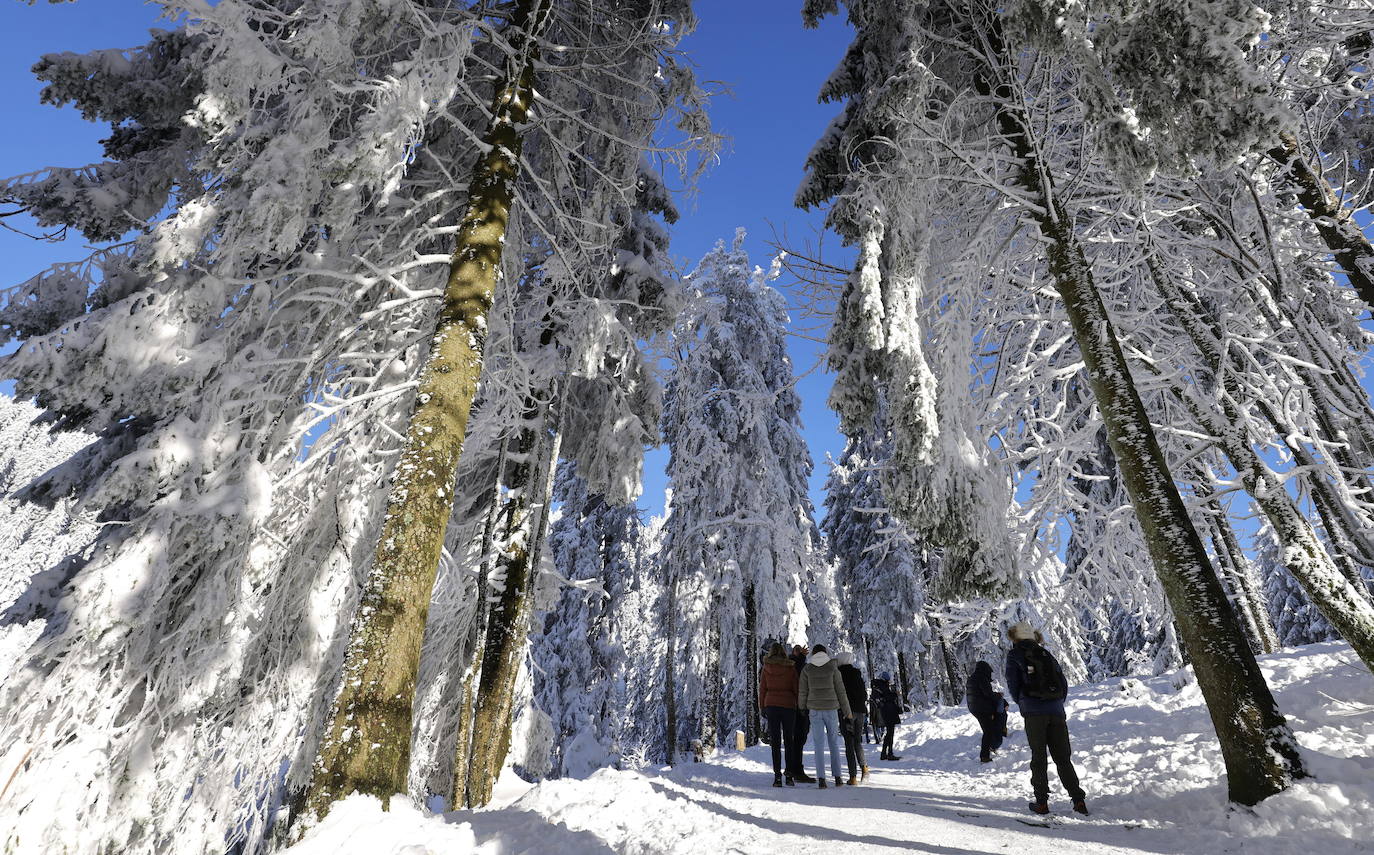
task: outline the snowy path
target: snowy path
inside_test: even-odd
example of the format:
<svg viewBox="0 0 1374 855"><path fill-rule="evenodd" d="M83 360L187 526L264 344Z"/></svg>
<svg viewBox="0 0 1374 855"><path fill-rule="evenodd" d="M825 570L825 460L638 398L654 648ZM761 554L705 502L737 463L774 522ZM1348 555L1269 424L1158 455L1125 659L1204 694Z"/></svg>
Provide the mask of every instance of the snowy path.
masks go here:
<svg viewBox="0 0 1374 855"><path fill-rule="evenodd" d="M332 855L342 852L376 855L607 855L679 855L715 853L853 855L860 853L1095 853L1239 853L1263 855L1374 853L1374 679L1343 645L1329 644L1264 657L1263 665L1297 734L1313 777L1251 811L1228 809L1216 744L1195 685L1176 688L1170 678L1115 680L1074 690L1069 707L1075 758L1094 815L1084 818L1071 813L1052 773L1051 818L1047 823L1027 812L1029 751L1014 714L1012 735L992 764L978 764L974 720L961 710L947 708L910 716L898 735L899 763L871 760L871 780L854 788L773 788L768 747L719 754L706 762L640 772L603 769L586 780L556 779L532 787L507 777L500 808L429 816L406 808L386 816L365 800L336 806L318 837L292 850L292 855Z"/></svg>

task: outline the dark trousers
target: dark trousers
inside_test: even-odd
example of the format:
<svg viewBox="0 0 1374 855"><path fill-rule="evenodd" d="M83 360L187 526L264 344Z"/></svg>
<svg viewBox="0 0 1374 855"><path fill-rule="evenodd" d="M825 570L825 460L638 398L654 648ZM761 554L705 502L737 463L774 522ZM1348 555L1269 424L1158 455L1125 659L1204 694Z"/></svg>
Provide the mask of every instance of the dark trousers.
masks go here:
<svg viewBox="0 0 1374 855"><path fill-rule="evenodd" d="M867 765L864 751L862 734L866 729L866 716L861 713L855 713L851 718L841 724L841 731L844 736L846 756L849 773L851 778L858 776Z"/></svg>
<svg viewBox="0 0 1374 855"><path fill-rule="evenodd" d="M1048 769L1047 756L1053 759L1061 782L1071 799L1080 800L1085 797L1075 770L1071 764L1069 735L1065 715L1025 715L1024 720L1026 733L1031 751L1031 763L1032 787L1036 801L1043 802L1048 800Z"/></svg>
<svg viewBox="0 0 1374 855"><path fill-rule="evenodd" d="M805 775L804 749L810 729L809 715L793 710L794 720L794 725L791 731L791 739L787 742L785 758L786 762L785 766L787 773L797 777Z"/></svg>
<svg viewBox="0 0 1374 855"><path fill-rule="evenodd" d="M1006 720L1006 714L989 713L975 716L982 730L980 749L980 759L986 760L990 758L991 752L997 750L1003 744L1003 732Z"/></svg>
<svg viewBox="0 0 1374 855"><path fill-rule="evenodd" d="M763 709L767 724L768 740L770 745L775 776L782 774L784 769L783 758L785 749L790 755L792 749L793 733L795 727L796 709L776 706L770 706Z"/></svg>
<svg viewBox="0 0 1374 855"><path fill-rule="evenodd" d="M893 742L895 734L895 725L885 724L883 728L881 756L885 758L893 755Z"/></svg>

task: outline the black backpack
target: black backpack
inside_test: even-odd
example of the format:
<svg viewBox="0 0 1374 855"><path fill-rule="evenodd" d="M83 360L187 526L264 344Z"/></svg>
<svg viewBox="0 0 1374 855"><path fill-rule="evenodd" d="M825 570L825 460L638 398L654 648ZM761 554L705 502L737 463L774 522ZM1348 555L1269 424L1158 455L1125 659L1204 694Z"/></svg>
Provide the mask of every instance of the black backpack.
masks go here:
<svg viewBox="0 0 1374 855"><path fill-rule="evenodd" d="M1061 668L1053 656L1043 647L1037 644L1029 644L1022 647L1021 667L1023 680L1022 685L1022 694L1031 698L1042 700L1063 700L1066 696Z"/></svg>

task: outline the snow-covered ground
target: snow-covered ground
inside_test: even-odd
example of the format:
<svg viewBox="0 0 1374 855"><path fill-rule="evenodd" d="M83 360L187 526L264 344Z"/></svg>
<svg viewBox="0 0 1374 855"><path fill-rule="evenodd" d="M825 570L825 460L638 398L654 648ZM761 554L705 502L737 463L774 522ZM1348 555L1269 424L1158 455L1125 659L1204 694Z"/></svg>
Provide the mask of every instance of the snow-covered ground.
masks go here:
<svg viewBox="0 0 1374 855"><path fill-rule="evenodd" d="M632 771L601 770L587 780L557 779L530 788L506 779L500 806L474 813L426 814L403 805L384 815L375 801L355 797L337 806L323 825L289 852L295 855L357 853L406 855L640 853L932 853L1236 853L1275 855L1374 852L1374 680L1343 643L1305 647L1263 658L1265 671L1295 729L1313 777L1252 810L1228 809L1217 748L1195 683L1176 690L1173 678L1119 679L1075 690L1069 705L1075 757L1094 815L1084 819L1070 812L1061 792L1051 794L1052 817L1046 821L1027 813L1029 751L1017 729L992 764L978 764L974 719L956 708L909 716L898 737L900 763L872 761L870 782L850 789L771 788L771 763L766 745L673 769Z"/></svg>

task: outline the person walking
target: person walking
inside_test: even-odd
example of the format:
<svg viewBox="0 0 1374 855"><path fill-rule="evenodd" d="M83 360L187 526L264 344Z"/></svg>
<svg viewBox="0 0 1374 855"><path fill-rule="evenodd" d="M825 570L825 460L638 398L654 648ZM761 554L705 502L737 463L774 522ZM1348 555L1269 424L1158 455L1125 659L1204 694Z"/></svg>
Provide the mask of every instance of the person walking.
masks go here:
<svg viewBox="0 0 1374 855"><path fill-rule="evenodd" d="M799 708L794 711L794 726L791 734L792 738L787 744L786 763L787 771L797 783L815 783L816 779L805 772L804 752L810 728L809 718L803 710ZM791 659L798 681L805 665L807 656L805 648L801 645L793 645Z"/></svg>
<svg viewBox="0 0 1374 855"><path fill-rule="evenodd" d="M789 751L794 737L796 711L798 700L799 679L793 663L781 643L774 643L763 660L759 676L758 703L767 722L767 729L773 764L774 776L773 787L782 787L784 782L784 745ZM789 769L785 778L786 786L794 786L794 778Z"/></svg>
<svg viewBox="0 0 1374 855"><path fill-rule="evenodd" d="M978 660L966 684L966 702L968 710L978 722L982 731L979 755L980 762L991 762L991 753L1001 747L1004 735L1006 702L1001 693L994 690L992 683L992 667L987 661Z"/></svg>
<svg viewBox="0 0 1374 855"><path fill-rule="evenodd" d="M893 744L896 726L900 723L900 699L896 691L891 688L889 676L885 671L872 682L872 695L879 717L879 724L882 730L881 760L895 761L902 759L893 753Z"/></svg>
<svg viewBox="0 0 1374 855"><path fill-rule="evenodd" d="M841 652L835 656L852 715L841 728L844 736L846 757L849 772L848 785L854 786L860 778L867 781L869 773L864 752L863 735L866 728L868 692L862 674L853 663L853 653Z"/></svg>
<svg viewBox="0 0 1374 855"><path fill-rule="evenodd" d="M1043 646L1043 636L1027 622L1021 620L1007 630L1012 646L1007 656L1005 674L1008 691L1021 712L1031 752L1031 779L1034 801L1027 806L1034 814L1048 814L1048 757L1054 761L1061 783L1071 799L1074 811L1088 815L1085 794L1071 761L1071 750L1064 702L1068 692L1067 682L1059 663Z"/></svg>
<svg viewBox="0 0 1374 855"><path fill-rule="evenodd" d="M836 663L829 655L824 645L816 644L801 674L798 703L809 716L819 787L826 788L824 744L828 744L831 765L836 787L842 786L841 763L838 751L839 717L850 718L852 714L845 688Z"/></svg>

